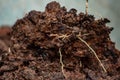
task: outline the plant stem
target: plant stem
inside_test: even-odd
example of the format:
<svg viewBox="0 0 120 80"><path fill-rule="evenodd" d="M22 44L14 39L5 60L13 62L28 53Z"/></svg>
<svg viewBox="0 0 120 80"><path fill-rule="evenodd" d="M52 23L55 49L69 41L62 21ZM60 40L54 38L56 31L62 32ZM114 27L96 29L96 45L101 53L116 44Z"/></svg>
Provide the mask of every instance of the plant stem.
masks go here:
<svg viewBox="0 0 120 80"><path fill-rule="evenodd" d="M88 0L86 0L86 10L85 11L87 16L88 14Z"/></svg>

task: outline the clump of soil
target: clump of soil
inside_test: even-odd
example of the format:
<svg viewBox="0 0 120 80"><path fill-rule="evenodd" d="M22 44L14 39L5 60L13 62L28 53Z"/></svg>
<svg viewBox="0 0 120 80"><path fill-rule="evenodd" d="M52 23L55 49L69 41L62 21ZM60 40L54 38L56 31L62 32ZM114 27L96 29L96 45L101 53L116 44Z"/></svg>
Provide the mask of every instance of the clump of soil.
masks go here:
<svg viewBox="0 0 120 80"><path fill-rule="evenodd" d="M55 2L48 3L46 7L44 12L37 11L33 10L27 15L23 18L18 20L12 28L11 37L11 42L10 51L6 52L9 53L3 57L4 56L1 56L0 65L0 79L5 80L11 80L15 79L24 80L74 80L119 80L120 78L120 53L115 47L115 43L111 41L109 35L113 28L107 26L106 23L110 22L107 18L95 20L95 19L93 15L87 15L83 13L78 13L77 15L77 10L75 9L70 9L68 12L65 7L61 7L60 4L54 1Z"/></svg>
<svg viewBox="0 0 120 80"><path fill-rule="evenodd" d="M7 53L8 50L10 46L10 40L11 36L10 38L11 28L8 26L0 26L0 58L1 60L1 56L3 53Z"/></svg>

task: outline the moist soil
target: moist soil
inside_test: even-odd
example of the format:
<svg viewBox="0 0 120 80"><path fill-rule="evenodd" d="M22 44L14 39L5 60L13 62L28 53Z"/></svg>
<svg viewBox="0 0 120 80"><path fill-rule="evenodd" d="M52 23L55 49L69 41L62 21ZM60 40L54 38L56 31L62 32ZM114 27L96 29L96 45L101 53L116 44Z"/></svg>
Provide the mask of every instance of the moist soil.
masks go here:
<svg viewBox="0 0 120 80"><path fill-rule="evenodd" d="M49 3L48 3L46 7L44 12L36 11L34 10L30 12L21 19L17 20L13 27L12 28L8 27L4 27L6 26L0 28L0 80L120 80L120 51L115 48L115 43L111 41L110 36L109 36L113 28L106 25L106 23L107 23L111 22L109 20L105 18L97 19L92 15L82 13L77 13L77 9L70 9L68 12L65 7L61 7L59 3L58 3L54 1Z"/></svg>

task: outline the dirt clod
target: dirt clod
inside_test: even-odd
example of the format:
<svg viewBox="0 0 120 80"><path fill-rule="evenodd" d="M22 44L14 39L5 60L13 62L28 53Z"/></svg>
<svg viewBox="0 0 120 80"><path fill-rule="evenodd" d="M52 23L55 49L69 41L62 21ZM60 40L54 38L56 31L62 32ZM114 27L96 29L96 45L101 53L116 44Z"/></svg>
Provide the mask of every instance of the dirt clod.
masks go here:
<svg viewBox="0 0 120 80"><path fill-rule="evenodd" d="M0 79L3 80L58 80L110 80L119 80L120 78L120 51L118 51L115 47L115 43L111 41L109 34L114 29L112 28L107 26L106 23L110 22L109 20L105 18L96 20L94 16L89 14L87 15L83 13L77 13L77 9L70 9L68 12L65 7L61 7L59 3L58 3L54 1L49 3L48 3L44 12L37 11L33 10L27 15L21 19L17 20L17 21L12 28L12 31L8 32L11 34L11 39L5 39L10 41L10 45L5 45L4 41L1 41L0 42L0 75ZM104 71L102 66L100 65L103 65L105 69ZM2 38L0 38L0 40L2 40ZM97 55L98 59L96 57ZM11 51L6 51L9 50Z"/></svg>

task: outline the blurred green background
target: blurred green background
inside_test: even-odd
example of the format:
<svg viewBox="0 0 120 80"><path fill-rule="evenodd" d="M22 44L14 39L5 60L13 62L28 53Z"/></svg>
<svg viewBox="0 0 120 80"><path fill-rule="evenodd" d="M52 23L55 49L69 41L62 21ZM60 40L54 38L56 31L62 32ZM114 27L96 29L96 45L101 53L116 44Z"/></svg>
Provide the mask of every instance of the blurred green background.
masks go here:
<svg viewBox="0 0 120 80"><path fill-rule="evenodd" d="M69 10L71 8L75 8L79 11L77 12L85 12L85 1L87 0L0 0L0 25L8 25L12 26L16 21L17 19L21 18L27 13L32 10L35 10L44 11L45 7L48 2L55 1L59 2L62 6L67 6L65 7ZM107 18L111 20L111 23L107 24L110 26L115 28L114 29L111 34L111 38L115 43L116 41L116 46L119 50L120 48L120 34L119 36L120 30L120 19L119 21L120 15L120 0L89 0L89 14L95 15L96 18L100 18L103 17Z"/></svg>

